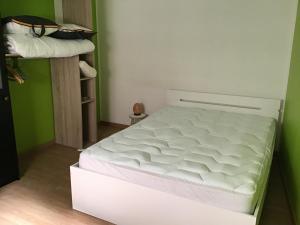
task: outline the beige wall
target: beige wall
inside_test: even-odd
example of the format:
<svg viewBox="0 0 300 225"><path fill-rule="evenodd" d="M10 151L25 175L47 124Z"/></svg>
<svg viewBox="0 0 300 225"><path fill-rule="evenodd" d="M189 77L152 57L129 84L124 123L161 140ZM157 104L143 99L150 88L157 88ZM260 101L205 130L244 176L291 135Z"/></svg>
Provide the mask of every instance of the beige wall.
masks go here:
<svg viewBox="0 0 300 225"><path fill-rule="evenodd" d="M102 0L97 2L100 45L101 78L102 116L103 120L119 123L129 123L128 115L134 102L141 101L146 105L147 113L153 112L165 104L165 89L179 89L276 98L285 98L297 5L297 0L160 0Z"/></svg>
<svg viewBox="0 0 300 225"><path fill-rule="evenodd" d="M62 0L54 0L55 14L55 19L56 23L63 23L63 11L62 4Z"/></svg>

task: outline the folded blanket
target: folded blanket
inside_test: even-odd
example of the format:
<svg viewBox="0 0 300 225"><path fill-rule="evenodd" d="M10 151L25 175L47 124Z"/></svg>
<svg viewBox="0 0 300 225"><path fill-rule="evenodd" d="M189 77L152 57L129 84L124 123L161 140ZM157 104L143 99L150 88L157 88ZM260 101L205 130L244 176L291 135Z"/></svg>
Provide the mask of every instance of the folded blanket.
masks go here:
<svg viewBox="0 0 300 225"><path fill-rule="evenodd" d="M32 37L31 35L19 34L5 34L6 42L6 46L10 53L16 53L25 58L48 58L69 57L77 55L88 53L94 51L95 47L91 41L87 40L62 40L44 36L40 38Z"/></svg>
<svg viewBox="0 0 300 225"><path fill-rule="evenodd" d="M96 69L92 67L84 61L80 61L79 64L80 69L82 73L85 77L95 78L97 74L97 73Z"/></svg>

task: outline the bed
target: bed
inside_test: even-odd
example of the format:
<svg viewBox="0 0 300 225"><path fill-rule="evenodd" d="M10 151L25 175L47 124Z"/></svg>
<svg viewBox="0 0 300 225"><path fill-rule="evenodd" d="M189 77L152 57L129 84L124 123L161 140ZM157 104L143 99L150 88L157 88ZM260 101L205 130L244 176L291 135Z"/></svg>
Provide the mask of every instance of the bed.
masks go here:
<svg viewBox="0 0 300 225"><path fill-rule="evenodd" d="M171 90L167 94L167 101L169 105L141 122L90 147L81 154L78 164L71 166L71 176L73 208L116 224L125 225L169 225L195 224L224 225L253 225L258 223L264 199L272 157L277 135L277 122L280 115L281 102L277 100L221 95Z"/></svg>

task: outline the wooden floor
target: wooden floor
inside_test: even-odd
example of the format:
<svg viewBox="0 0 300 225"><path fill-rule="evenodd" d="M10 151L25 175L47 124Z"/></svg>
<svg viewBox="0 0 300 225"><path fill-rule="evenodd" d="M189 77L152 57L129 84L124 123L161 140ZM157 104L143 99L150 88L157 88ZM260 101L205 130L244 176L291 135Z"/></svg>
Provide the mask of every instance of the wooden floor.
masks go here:
<svg viewBox="0 0 300 225"><path fill-rule="evenodd" d="M72 210L71 205L70 180L69 177L69 166L78 161L79 152L72 149L56 145L53 145L37 152L21 160L21 165L24 175L20 180L15 182L0 189L0 224L3 225L67 225L105 225L110 224L79 212ZM261 225L293 225L292 221L279 173L276 157L273 164L270 183L268 193L262 218ZM119 130L118 128L103 126L101 128L101 139Z"/></svg>

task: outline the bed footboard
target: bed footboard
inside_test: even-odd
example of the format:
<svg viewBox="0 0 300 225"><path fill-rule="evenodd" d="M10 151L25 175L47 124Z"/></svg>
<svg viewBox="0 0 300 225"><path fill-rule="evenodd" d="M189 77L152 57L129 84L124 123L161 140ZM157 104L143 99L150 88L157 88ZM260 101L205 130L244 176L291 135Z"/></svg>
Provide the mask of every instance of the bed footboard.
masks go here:
<svg viewBox="0 0 300 225"><path fill-rule="evenodd" d="M203 204L199 202L180 197L167 193L106 176L79 168L77 163L70 167L72 192L72 203L74 209L107 221L120 225L186 225L184 224L193 225L205 224L214 225L257 225L257 213L250 215L231 211ZM262 204L258 204L256 212L261 211Z"/></svg>

